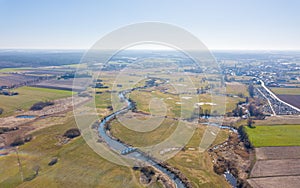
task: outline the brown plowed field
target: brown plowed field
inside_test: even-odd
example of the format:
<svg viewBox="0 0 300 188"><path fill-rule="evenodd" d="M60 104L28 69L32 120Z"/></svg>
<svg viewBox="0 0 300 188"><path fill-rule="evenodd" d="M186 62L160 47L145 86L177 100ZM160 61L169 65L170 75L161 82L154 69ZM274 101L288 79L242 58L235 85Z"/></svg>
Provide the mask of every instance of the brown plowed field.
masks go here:
<svg viewBox="0 0 300 188"><path fill-rule="evenodd" d="M300 159L286 159L282 160L260 160L256 162L251 172L250 178L251 177L266 177L283 176L300 175Z"/></svg>
<svg viewBox="0 0 300 188"><path fill-rule="evenodd" d="M256 157L257 161L253 167L250 175L250 179L248 179L248 183L254 188L296 188L300 187L300 147L296 146L289 147L263 147L255 149L256 153Z"/></svg>
<svg viewBox="0 0 300 188"><path fill-rule="evenodd" d="M282 177L277 177L259 178L253 178L249 180L248 181L253 188L299 188L300 176L280 176Z"/></svg>
<svg viewBox="0 0 300 188"><path fill-rule="evenodd" d="M300 95L277 95L280 99L298 108L300 108Z"/></svg>
<svg viewBox="0 0 300 188"><path fill-rule="evenodd" d="M300 158L300 146L293 146L289 147L267 147L257 148L255 149L256 153L256 156L257 160L265 160L284 159L293 159Z"/></svg>

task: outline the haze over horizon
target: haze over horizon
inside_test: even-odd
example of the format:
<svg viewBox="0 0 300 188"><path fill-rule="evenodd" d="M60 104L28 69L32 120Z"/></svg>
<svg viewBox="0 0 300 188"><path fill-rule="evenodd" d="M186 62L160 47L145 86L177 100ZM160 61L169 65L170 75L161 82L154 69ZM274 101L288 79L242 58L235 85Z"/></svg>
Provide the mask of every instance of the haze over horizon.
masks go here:
<svg viewBox="0 0 300 188"><path fill-rule="evenodd" d="M172 1L168 0L163 2L155 1L143 2L134 0L125 2L119 1L69 1L40 1L27 0L23 1L9 0L0 0L0 10L1 22L0 41L1 39L0 49L88 49L98 40L106 34L121 27L134 23L149 21L158 21L164 23L172 24L183 28L195 35L211 50L300 50L300 24L298 7L300 7L300 2L295 0L283 1L284 0L275 1L234 1L236 0L224 1L217 0L211 1Z"/></svg>

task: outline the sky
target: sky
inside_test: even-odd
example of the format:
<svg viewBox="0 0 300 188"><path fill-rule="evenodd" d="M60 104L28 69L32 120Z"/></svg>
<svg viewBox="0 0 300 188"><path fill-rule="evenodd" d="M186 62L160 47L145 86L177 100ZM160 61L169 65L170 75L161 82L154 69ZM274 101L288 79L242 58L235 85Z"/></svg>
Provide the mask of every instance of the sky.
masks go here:
<svg viewBox="0 0 300 188"><path fill-rule="evenodd" d="M209 49L216 50L300 50L300 1L296 0L182 0L105 0L12 0L0 0L0 49L88 49L99 39L110 32L126 25L143 22L152 21L172 24L180 27L188 31L200 39Z"/></svg>

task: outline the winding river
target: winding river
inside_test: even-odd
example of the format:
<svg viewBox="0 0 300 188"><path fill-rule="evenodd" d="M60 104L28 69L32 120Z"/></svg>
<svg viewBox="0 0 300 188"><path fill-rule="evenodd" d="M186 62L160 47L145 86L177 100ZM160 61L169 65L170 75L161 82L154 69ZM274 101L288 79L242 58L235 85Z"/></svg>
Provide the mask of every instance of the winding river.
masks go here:
<svg viewBox="0 0 300 188"><path fill-rule="evenodd" d="M109 115L104 118L103 119L99 125L98 130L99 134L102 138L108 145L111 149L119 153L120 153L125 149L129 147L129 146L116 140L112 138L107 134L107 130L105 125L117 115L125 112L132 109L133 107L132 101L131 103L125 96L126 92L122 92L119 94L119 98L123 100L126 100L127 104L128 105L124 108ZM142 161L147 163L153 166L169 177L173 182L176 186L178 188L185 188L186 186L175 174L159 164L154 159L150 157L145 155L145 154L138 150L135 150L135 151L126 155L126 156L136 160Z"/></svg>
<svg viewBox="0 0 300 188"><path fill-rule="evenodd" d="M126 113L127 111L132 110L134 106L132 102L127 98L126 98L125 94L129 92L141 88L135 88L130 90L124 91L119 93L119 97L121 100L125 100L127 104L126 107L107 116L103 118L101 122L98 127L98 131L99 135L107 144L110 148L111 149L118 153L120 153L124 150L129 147L129 146L119 141L114 139L106 133L108 133L108 132L106 124L108 124L110 120L111 120L117 115L122 113ZM138 150L135 150L135 151L128 154L126 156L139 161L145 162L153 166L169 177L173 182L176 186L178 188L186 188L186 185L182 182L180 178L166 168L162 166L152 158L146 155L142 152ZM227 174L224 174L228 182L234 187L235 187L235 179L228 171ZM227 126L222 126L218 124L212 124L210 125L217 126L223 129L228 129L236 132L238 131L234 128ZM143 88L147 87L148 86L144 86Z"/></svg>

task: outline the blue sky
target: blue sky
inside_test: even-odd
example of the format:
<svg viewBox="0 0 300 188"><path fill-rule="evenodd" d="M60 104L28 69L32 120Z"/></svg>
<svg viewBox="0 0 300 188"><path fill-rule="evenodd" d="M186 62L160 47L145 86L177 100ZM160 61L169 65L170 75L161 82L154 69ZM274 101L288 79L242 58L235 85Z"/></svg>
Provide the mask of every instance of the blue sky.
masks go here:
<svg viewBox="0 0 300 188"><path fill-rule="evenodd" d="M182 0L126 0L106 0L108 1L71 0L0 0L0 48L21 48L84 49L88 48L95 42L103 36L113 30L129 24L148 21L157 21L177 25L187 30L199 38L210 49L267 50L277 49L280 50L300 50L300 1L294 0L211 0L202 1Z"/></svg>

